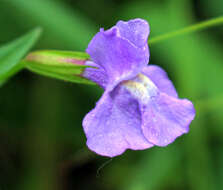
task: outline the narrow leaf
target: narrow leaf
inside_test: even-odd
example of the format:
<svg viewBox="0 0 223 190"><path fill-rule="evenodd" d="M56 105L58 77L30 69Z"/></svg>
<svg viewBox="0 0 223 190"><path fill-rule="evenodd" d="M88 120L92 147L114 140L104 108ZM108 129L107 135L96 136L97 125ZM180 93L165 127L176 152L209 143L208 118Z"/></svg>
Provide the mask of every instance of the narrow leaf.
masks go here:
<svg viewBox="0 0 223 190"><path fill-rule="evenodd" d="M23 68L23 64L20 61L26 54L35 43L37 40L41 32L41 29L37 28L20 38L1 47L0 48L0 85L1 85L17 72Z"/></svg>

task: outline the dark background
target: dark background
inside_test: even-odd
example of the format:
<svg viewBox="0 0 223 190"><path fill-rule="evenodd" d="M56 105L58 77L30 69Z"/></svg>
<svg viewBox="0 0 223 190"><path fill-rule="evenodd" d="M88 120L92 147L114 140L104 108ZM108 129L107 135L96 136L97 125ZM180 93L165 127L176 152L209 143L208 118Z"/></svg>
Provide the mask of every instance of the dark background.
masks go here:
<svg viewBox="0 0 223 190"><path fill-rule="evenodd" d="M174 143L164 148L157 147L142 151L128 151L121 156L111 159L96 155L88 150L85 144L86 140L81 123L85 114L91 110L103 91L99 87L67 83L60 81L39 76L28 71L23 71L11 79L0 91L0 190L16 189L35 190L86 190L91 189L102 190L173 190L177 189L204 190L223 189L223 71L223 26L212 28L204 31L170 39L150 46L151 56L150 63L162 66L166 71L178 90L180 97L186 97L195 103L197 114L189 133L177 139ZM34 49L51 49L81 51L85 51L87 44L100 27L108 28L112 26L119 20L126 20L139 17L148 20L151 27L151 37L157 36L217 16L223 15L223 0L104 0L0 0L0 45L10 41L22 35L36 26L41 26L44 32Z"/></svg>

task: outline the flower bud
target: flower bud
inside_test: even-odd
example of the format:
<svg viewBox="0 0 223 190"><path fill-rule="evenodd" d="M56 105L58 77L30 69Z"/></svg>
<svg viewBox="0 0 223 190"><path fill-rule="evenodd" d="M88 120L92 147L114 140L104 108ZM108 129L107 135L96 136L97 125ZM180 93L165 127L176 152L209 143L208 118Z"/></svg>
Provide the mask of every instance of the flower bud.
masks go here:
<svg viewBox="0 0 223 190"><path fill-rule="evenodd" d="M78 83L81 83L94 84L94 83L83 77L82 74L84 71L86 67L91 67L87 65L84 64L89 60L89 55L85 53L79 52L62 51L50 50L40 50L42 51L38 51L30 53L23 61L25 64L26 68L36 73L55 78L62 80L67 81Z"/></svg>

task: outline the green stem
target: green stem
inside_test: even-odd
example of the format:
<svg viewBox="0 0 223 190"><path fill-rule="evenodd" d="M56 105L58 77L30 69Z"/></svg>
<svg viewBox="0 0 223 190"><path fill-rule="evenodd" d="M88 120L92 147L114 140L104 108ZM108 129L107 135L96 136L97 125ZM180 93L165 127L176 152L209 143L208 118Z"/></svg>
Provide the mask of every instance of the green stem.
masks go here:
<svg viewBox="0 0 223 190"><path fill-rule="evenodd" d="M223 16L221 16L216 18L215 18L205 21L199 23L191 26L186 27L182 29L176 30L178 31L171 32L155 37L150 40L149 41L150 46L151 44L171 38L181 35L188 34L197 31L199 31L206 28L223 24Z"/></svg>

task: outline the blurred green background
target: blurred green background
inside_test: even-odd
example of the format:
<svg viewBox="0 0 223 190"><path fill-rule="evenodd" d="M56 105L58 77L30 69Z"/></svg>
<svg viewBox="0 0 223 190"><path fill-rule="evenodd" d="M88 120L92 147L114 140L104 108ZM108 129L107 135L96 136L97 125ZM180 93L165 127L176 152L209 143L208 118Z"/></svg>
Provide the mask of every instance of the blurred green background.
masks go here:
<svg viewBox="0 0 223 190"><path fill-rule="evenodd" d="M174 38L150 46L151 56L150 63L159 65L165 69L178 90L180 97L185 97L194 101L197 112L196 118L193 122L189 134L183 136L167 147L162 149L157 147L142 151L128 151L121 156L111 160L91 153L86 147L86 142L81 123L84 116L95 104L102 92L99 87L67 83L60 81L39 76L28 71L22 71L10 80L0 91L0 190L16 189L35 190L91 190L172 190L176 189L205 190L223 189L223 56L223 27L215 27L204 31ZM151 24L151 37L157 36L217 16L223 15L223 0L96 0L0 0L0 45L20 36L36 26L41 26L44 32L34 49L51 49L81 51L85 51L87 44L100 27L108 28L112 26L119 20L126 20L138 17L146 19Z"/></svg>

